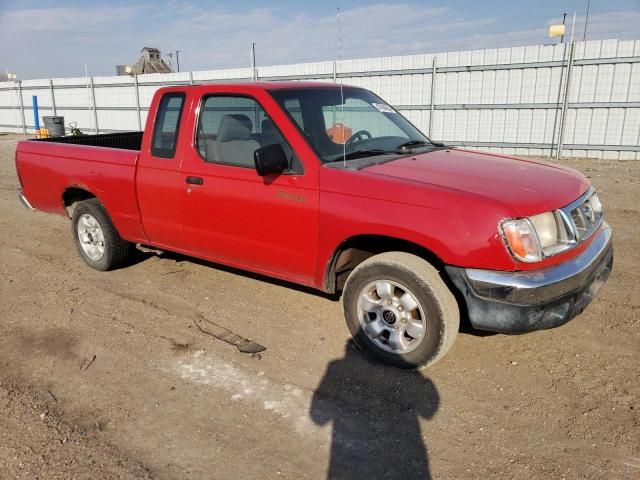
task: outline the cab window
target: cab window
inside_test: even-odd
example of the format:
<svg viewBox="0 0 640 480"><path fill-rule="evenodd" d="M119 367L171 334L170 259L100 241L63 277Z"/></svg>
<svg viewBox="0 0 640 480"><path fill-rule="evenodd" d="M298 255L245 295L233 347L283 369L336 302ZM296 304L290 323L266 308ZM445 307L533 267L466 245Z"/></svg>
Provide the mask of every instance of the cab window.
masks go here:
<svg viewBox="0 0 640 480"><path fill-rule="evenodd" d="M197 150L204 161L208 163L217 163L233 165L248 168L255 168L254 153L259 148L274 144L280 144L285 152L290 163L290 170L300 174L301 165L289 144L271 119L257 101L249 97L216 95L204 97L201 105L196 138Z"/></svg>
<svg viewBox="0 0 640 480"><path fill-rule="evenodd" d="M175 154L180 123L185 98L185 94L180 92L176 92L163 95L158 108L152 139L151 152L153 156L163 158L173 158Z"/></svg>

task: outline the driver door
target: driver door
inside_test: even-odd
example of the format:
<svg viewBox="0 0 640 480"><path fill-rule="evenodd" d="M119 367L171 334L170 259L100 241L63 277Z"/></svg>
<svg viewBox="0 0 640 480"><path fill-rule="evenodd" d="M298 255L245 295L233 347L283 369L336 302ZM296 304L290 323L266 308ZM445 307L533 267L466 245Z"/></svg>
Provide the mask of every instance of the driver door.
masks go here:
<svg viewBox="0 0 640 480"><path fill-rule="evenodd" d="M268 113L256 99L245 95L216 94L201 96L195 143L185 150L181 170L184 191L181 202L183 233L191 251L205 258L306 284L313 284L318 234L318 179L305 174L303 165ZM289 171L279 175L262 177L257 174L252 155L257 148L279 142L293 159Z"/></svg>

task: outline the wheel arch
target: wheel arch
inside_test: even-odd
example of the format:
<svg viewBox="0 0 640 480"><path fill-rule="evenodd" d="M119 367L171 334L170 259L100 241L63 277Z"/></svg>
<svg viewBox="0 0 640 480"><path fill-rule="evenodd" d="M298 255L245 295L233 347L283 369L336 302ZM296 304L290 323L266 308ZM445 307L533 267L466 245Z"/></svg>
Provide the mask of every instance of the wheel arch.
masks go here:
<svg viewBox="0 0 640 480"><path fill-rule="evenodd" d="M349 274L358 264L375 255L386 252L399 251L413 254L422 258L441 271L444 263L435 253L421 245L411 241L400 238L385 235L373 234L363 234L350 237L340 243L331 256L325 268L323 289L328 293L334 294L340 292Z"/></svg>
<svg viewBox="0 0 640 480"><path fill-rule="evenodd" d="M95 194L85 187L80 185L74 185L66 188L62 195L62 201L63 207L69 218L73 217L73 212L76 203L85 200L93 198L98 198Z"/></svg>

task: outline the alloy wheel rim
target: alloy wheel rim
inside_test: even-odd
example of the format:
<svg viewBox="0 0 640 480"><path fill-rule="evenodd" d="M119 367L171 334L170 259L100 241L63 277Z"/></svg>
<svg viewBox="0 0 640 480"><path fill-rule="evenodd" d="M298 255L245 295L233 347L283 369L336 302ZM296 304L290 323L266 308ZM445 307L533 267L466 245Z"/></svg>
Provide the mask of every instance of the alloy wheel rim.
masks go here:
<svg viewBox="0 0 640 480"><path fill-rule="evenodd" d="M362 330L376 346L388 352L396 354L406 354L416 349L422 342L426 335L426 317L423 309L416 297L406 286L391 280L381 279L370 283L363 288L358 297L357 312Z"/></svg>
<svg viewBox="0 0 640 480"><path fill-rule="evenodd" d="M90 259L94 261L98 261L104 256L105 248L104 234L100 225L96 218L89 214L82 214L78 220L77 227L78 238L82 249L85 255Z"/></svg>

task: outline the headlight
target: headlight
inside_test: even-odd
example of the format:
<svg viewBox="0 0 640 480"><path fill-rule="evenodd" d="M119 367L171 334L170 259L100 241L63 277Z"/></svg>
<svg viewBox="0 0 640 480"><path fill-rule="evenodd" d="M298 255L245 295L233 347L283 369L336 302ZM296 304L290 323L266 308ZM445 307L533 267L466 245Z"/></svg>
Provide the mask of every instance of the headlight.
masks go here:
<svg viewBox="0 0 640 480"><path fill-rule="evenodd" d="M569 248L574 244L567 230L566 226L559 211L554 212L548 212L523 219L509 220L502 223L502 231L508 247L514 257L523 262L536 262L541 260L546 256L551 256Z"/></svg>
<svg viewBox="0 0 640 480"><path fill-rule="evenodd" d="M545 213L538 215L529 217L533 225L541 246L544 255L549 256L569 248L574 243L572 236L568 231L565 223L559 211Z"/></svg>
<svg viewBox="0 0 640 480"><path fill-rule="evenodd" d="M598 196L594 191L585 199L586 194L574 203L557 210L519 219L507 220L501 223L500 230L508 248L514 258L523 262L536 262L566 250L576 245L588 237L602 222L603 215L602 206Z"/></svg>
<svg viewBox="0 0 640 480"><path fill-rule="evenodd" d="M530 217L530 220L534 228L541 246L543 250L556 244L558 240L558 227L554 213L549 212Z"/></svg>
<svg viewBox="0 0 640 480"><path fill-rule="evenodd" d="M507 244L513 256L517 259L524 262L535 262L542 259L542 251L534 227L529 219L525 218L523 219L509 220L502 223L502 231Z"/></svg>

